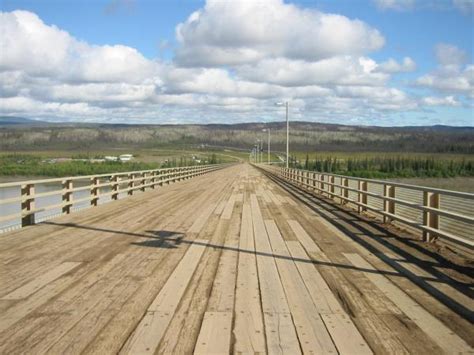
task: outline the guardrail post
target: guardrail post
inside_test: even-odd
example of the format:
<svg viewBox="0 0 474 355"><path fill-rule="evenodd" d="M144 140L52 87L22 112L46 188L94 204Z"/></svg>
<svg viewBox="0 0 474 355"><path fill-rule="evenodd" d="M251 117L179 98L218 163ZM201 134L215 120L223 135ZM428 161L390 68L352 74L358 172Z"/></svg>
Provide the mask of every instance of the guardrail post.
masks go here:
<svg viewBox="0 0 474 355"><path fill-rule="evenodd" d="M99 188L96 186L100 183L100 179L96 177L92 178L91 179L91 196L92 196L91 200L91 204L92 206L96 206L98 205L99 193Z"/></svg>
<svg viewBox="0 0 474 355"><path fill-rule="evenodd" d="M145 191L146 175L146 173L140 173L141 180L140 181L140 191Z"/></svg>
<svg viewBox="0 0 474 355"><path fill-rule="evenodd" d="M322 195L324 195L325 186L324 182L325 180L325 176L324 174L320 174L320 189L321 189L319 193Z"/></svg>
<svg viewBox="0 0 474 355"><path fill-rule="evenodd" d="M62 189L63 187L62 194L62 200L63 204L62 211L63 214L70 214L72 209L72 205L73 195L72 191L71 191L73 187L73 181L69 179L67 180L63 180L62 183Z"/></svg>
<svg viewBox="0 0 474 355"><path fill-rule="evenodd" d="M156 181L156 171L152 171L151 174L152 178L151 179L151 188L154 189L155 189Z"/></svg>
<svg viewBox="0 0 474 355"><path fill-rule="evenodd" d="M395 203L394 201L384 200L384 212L386 212L391 214L395 214ZM395 186L388 185L384 185L384 197L396 198L395 197ZM383 216L384 223L390 223L393 219L387 216Z"/></svg>
<svg viewBox="0 0 474 355"><path fill-rule="evenodd" d="M335 177L331 175L330 177L329 175L329 184L330 182L329 188L331 195L330 193L330 198L333 199L335 198L334 192L335 190L334 183L335 185Z"/></svg>
<svg viewBox="0 0 474 355"><path fill-rule="evenodd" d="M158 184L159 186L163 186L163 171L159 170L160 171L157 171L158 180Z"/></svg>
<svg viewBox="0 0 474 355"><path fill-rule="evenodd" d="M129 190L128 191L128 195L133 195L133 191L134 183L133 179L135 178L135 174L128 174L128 181L129 179L128 186L127 184Z"/></svg>
<svg viewBox="0 0 474 355"><path fill-rule="evenodd" d="M112 176L111 180L113 183L111 188L113 193L112 192L111 199L114 200L118 200L119 194L119 176L117 175L113 175L115 176Z"/></svg>
<svg viewBox="0 0 474 355"><path fill-rule="evenodd" d="M432 208L439 209L440 205L440 198L439 193L425 191L423 195L423 202L424 206ZM435 229L439 229L439 216L435 212L427 211L423 211L423 225ZM429 242L434 241L437 237L436 233L428 232L423 230L423 240Z"/></svg>
<svg viewBox="0 0 474 355"><path fill-rule="evenodd" d="M22 203L21 205L22 209L22 227L24 226L31 225L35 224L35 215L33 211L35 207L35 197L34 199L35 191L35 184L28 184L26 185L21 185L21 189Z"/></svg>
<svg viewBox="0 0 474 355"><path fill-rule="evenodd" d="M366 205L367 203L367 194L363 193L367 191L367 182L365 181L360 181L359 179L358 186L358 191L359 189L358 196L358 202L363 204ZM367 210L368 209L364 206L360 206L359 204L358 209L359 213Z"/></svg>

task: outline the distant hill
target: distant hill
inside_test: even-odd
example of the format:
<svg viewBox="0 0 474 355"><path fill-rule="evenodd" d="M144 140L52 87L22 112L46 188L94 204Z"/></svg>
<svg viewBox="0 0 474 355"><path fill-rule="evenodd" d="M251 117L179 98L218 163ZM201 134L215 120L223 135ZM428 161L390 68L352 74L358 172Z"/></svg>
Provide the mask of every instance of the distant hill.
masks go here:
<svg viewBox="0 0 474 355"><path fill-rule="evenodd" d="M48 122L44 121L36 120L20 117L4 116L0 116L0 126L7 125L34 125L45 124L49 124Z"/></svg>
<svg viewBox="0 0 474 355"><path fill-rule="evenodd" d="M6 150L39 149L93 149L127 147L142 148L208 146L251 149L259 138L266 143L267 135L262 130L270 127L272 147L281 151L285 150L286 134L286 122L259 123L213 124L156 125L87 123L52 123L16 117L0 117L0 149ZM290 149L301 151L359 151L392 152L456 153L474 154L474 127L427 126L397 127L358 126L298 121L291 121L290 126Z"/></svg>

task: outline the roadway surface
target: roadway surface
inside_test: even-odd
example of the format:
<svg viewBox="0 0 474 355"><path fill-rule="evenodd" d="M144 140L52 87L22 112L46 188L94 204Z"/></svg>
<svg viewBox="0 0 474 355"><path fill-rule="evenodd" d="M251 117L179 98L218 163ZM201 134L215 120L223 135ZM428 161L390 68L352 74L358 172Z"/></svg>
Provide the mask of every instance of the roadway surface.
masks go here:
<svg viewBox="0 0 474 355"><path fill-rule="evenodd" d="M271 178L246 163L218 171L19 230L0 235L0 354L124 353L135 354L171 353L223 354L228 353L346 354L393 353L467 353L473 351L474 335L473 269L472 264L452 262L408 235L397 233L368 218L358 216L348 210Z"/></svg>

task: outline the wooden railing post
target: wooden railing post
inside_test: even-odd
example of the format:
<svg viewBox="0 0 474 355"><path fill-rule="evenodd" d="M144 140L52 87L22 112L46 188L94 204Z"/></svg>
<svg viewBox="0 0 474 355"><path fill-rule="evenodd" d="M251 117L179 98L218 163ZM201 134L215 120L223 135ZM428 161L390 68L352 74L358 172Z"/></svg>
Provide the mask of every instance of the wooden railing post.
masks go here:
<svg viewBox="0 0 474 355"><path fill-rule="evenodd" d="M118 200L119 194L119 176L117 175L113 175L111 179L111 180L113 183L111 187L112 192L111 199L114 200Z"/></svg>
<svg viewBox="0 0 474 355"><path fill-rule="evenodd" d="M133 179L135 178L135 174L128 174L128 181L129 179L128 186L127 184L129 190L128 191L128 195L133 195L133 191L134 183Z"/></svg>
<svg viewBox="0 0 474 355"><path fill-rule="evenodd" d="M91 179L91 190L90 188L91 196L91 204L92 206L96 206L98 205L99 193L99 188L96 186L100 183L100 179L96 177L92 178Z"/></svg>
<svg viewBox="0 0 474 355"><path fill-rule="evenodd" d="M33 211L35 207L35 184L28 184L26 185L21 185L22 207L22 227L24 226L31 225L35 224L35 215Z"/></svg>
<svg viewBox="0 0 474 355"><path fill-rule="evenodd" d="M156 178L157 172L156 170L151 173L152 174L151 183L151 188L154 189L155 189L156 182Z"/></svg>
<svg viewBox="0 0 474 355"><path fill-rule="evenodd" d="M335 182L335 177L332 175L329 176L329 180L330 186L329 184L330 197L331 199L335 199L335 194L334 196L335 188L334 186Z"/></svg>
<svg viewBox="0 0 474 355"><path fill-rule="evenodd" d="M349 194L349 190L347 189L349 186L349 179L347 178L341 178L341 180L344 180L340 183L345 187L341 188L341 192L344 198L345 199L341 199L341 204L347 204L348 202Z"/></svg>
<svg viewBox="0 0 474 355"><path fill-rule="evenodd" d="M344 183L344 178L342 177L338 178L340 179L340 187L341 185L339 193L340 198L339 196L340 201L339 201L342 206L344 200L343 199L342 197L344 196L344 187L343 189Z"/></svg>
<svg viewBox="0 0 474 355"><path fill-rule="evenodd" d="M320 194L324 195L323 194L325 189L325 185L324 183L325 179L325 175L324 174L320 174L320 190L321 188Z"/></svg>
<svg viewBox="0 0 474 355"><path fill-rule="evenodd" d="M432 208L439 209L440 205L440 198L439 193L424 191L423 198L423 206ZM439 229L439 217L436 213L429 211L423 211L423 225L435 229ZM436 233L428 232L423 230L423 240L429 242L434 241L437 237Z"/></svg>
<svg viewBox="0 0 474 355"><path fill-rule="evenodd" d="M141 188L139 189L143 192L145 191L145 187L147 174L148 173L145 172L141 173L141 175L142 178L140 182L141 184Z"/></svg>
<svg viewBox="0 0 474 355"><path fill-rule="evenodd" d="M70 214L72 209L72 206L73 194L71 190L73 189L73 181L69 179L67 180L63 180L62 183L62 200L63 204L62 211L63 214Z"/></svg>
<svg viewBox="0 0 474 355"><path fill-rule="evenodd" d="M159 186L163 186L163 170L162 172L161 170L157 172L158 180L158 184Z"/></svg>
<svg viewBox="0 0 474 355"><path fill-rule="evenodd" d="M363 193L367 191L367 183L368 182L359 180L358 183L358 191L359 189L358 196L358 202L363 204L366 205L367 203L367 194ZM359 204L358 209L359 213L360 213L367 210L368 209L364 206L360 206Z"/></svg>
<svg viewBox="0 0 474 355"><path fill-rule="evenodd" d="M395 214L395 202L393 201L388 200L384 200L384 212L390 213L391 214ZM387 185L388 184L384 185L384 197L396 198L395 197L395 186ZM390 223L393 219L387 216L383 216L384 223Z"/></svg>

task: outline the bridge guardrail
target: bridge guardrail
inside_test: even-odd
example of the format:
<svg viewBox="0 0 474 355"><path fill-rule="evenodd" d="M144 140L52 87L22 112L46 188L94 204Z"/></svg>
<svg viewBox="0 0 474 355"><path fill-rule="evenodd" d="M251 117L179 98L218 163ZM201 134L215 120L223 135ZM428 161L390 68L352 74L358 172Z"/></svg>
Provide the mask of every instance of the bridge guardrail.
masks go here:
<svg viewBox="0 0 474 355"><path fill-rule="evenodd" d="M341 175L265 165L258 166L292 183L326 196L343 204L347 204L357 209L359 213L369 211L383 217L384 222L388 223L394 221L421 231L423 241L432 241L438 238L473 249L474 245L474 194L399 183L388 181L353 177Z"/></svg>
<svg viewBox="0 0 474 355"><path fill-rule="evenodd" d="M19 210L14 213L0 213L0 233L2 229L2 223L18 221L17 225L21 227L34 224L42 220L63 214L68 214L75 210L90 206L97 206L99 202L118 200L120 196L124 197L132 195L137 190L144 191L148 188L153 189L157 186L195 177L225 167L231 164L218 164L214 165L200 165L183 167L113 173L94 175L69 177L35 180L4 183L0 184L0 193L4 188L12 191L13 197L0 198L0 211L8 211L6 205ZM57 213L50 214L45 218L44 212L56 209ZM38 187L42 187L43 192L37 191ZM37 201L41 202L39 207Z"/></svg>

